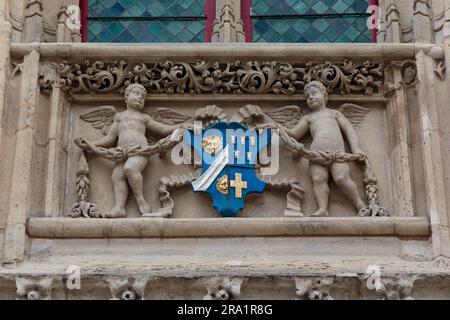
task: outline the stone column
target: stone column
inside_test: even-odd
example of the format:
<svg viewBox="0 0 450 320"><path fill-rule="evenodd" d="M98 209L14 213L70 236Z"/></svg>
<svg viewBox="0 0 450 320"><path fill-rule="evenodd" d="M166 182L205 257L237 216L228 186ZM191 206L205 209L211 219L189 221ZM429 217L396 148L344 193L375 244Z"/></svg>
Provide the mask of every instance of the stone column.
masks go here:
<svg viewBox="0 0 450 320"><path fill-rule="evenodd" d="M69 17L68 9L66 6L62 6L58 14L58 20L57 33L56 37L57 37L56 41L59 42L71 42L71 37L70 30L66 27L66 22Z"/></svg>
<svg viewBox="0 0 450 320"><path fill-rule="evenodd" d="M388 0L386 5L386 19L385 17L386 25L386 42L391 43L402 43L402 34L400 22L400 14L398 9L394 1L395 0Z"/></svg>
<svg viewBox="0 0 450 320"><path fill-rule="evenodd" d="M415 0L414 4L413 21L414 37L416 42L429 43L433 43L433 35L432 18L430 2L429 0Z"/></svg>
<svg viewBox="0 0 450 320"><path fill-rule="evenodd" d="M0 4L0 150L3 150L2 146L3 136L3 116L5 112L6 104L6 95L7 81L9 73L10 57L10 45L12 29L11 25L8 20L9 12L8 5L8 1L1 1ZM3 244L5 225L4 226L5 216L0 217L0 261L2 260ZM3 182L6 177L6 173L3 167L3 160L0 155L0 178ZM0 215L7 214L1 210L0 210Z"/></svg>
<svg viewBox="0 0 450 320"><path fill-rule="evenodd" d="M42 0L28 0L26 7L26 11L23 30L23 42L41 42L43 38L43 32L44 27L43 22L43 7Z"/></svg>
<svg viewBox="0 0 450 320"><path fill-rule="evenodd" d="M22 38L24 19L25 6L26 0L7 0L9 3L10 22L12 26L11 42L20 42Z"/></svg>
<svg viewBox="0 0 450 320"><path fill-rule="evenodd" d="M229 42L227 43L245 42L245 34L243 30L243 22L241 18L241 14L240 1L232 0L216 0L216 19L213 26L212 42Z"/></svg>
<svg viewBox="0 0 450 320"><path fill-rule="evenodd" d="M393 61L390 66L386 69L386 76L394 89L388 103L387 108L389 128L390 144L391 148L390 153L392 161L392 170L393 180L396 186L394 189L394 214L400 216L414 216L413 195L412 187L411 168L409 154L409 130L407 108L407 103L406 90L404 86L404 81L401 68L402 62L397 62Z"/></svg>
<svg viewBox="0 0 450 320"><path fill-rule="evenodd" d="M435 61L422 50L416 56L417 61L418 79L418 103L420 110L420 115L422 135L422 148L425 178L425 189L427 197L427 210L431 221L432 235L433 253L435 257L444 255L450 258L450 244L449 221L447 210L445 176L440 125L440 115L439 107L447 104L445 94L443 96L441 80L433 72Z"/></svg>
<svg viewBox="0 0 450 320"><path fill-rule="evenodd" d="M18 124L16 136L16 141L14 153L14 161L12 173L11 186L8 210L8 216L6 225L4 247L4 258L6 262L14 263L22 261L24 256L27 238L26 233L26 220L30 211L31 193L33 179L32 175L33 157L35 130L35 119L39 96L39 87L38 82L40 54L34 49L24 57L22 79L20 97L20 107Z"/></svg>
<svg viewBox="0 0 450 320"><path fill-rule="evenodd" d="M67 105L67 100L66 95L59 86L58 78L57 76L52 84L51 99L50 116L48 128L47 170L45 200L44 212L46 217L58 216L62 209L61 203L62 193L64 186L62 179L62 174L65 170L64 147L64 134L63 129L64 119L64 112ZM49 69L56 75L56 66L50 65L45 67Z"/></svg>

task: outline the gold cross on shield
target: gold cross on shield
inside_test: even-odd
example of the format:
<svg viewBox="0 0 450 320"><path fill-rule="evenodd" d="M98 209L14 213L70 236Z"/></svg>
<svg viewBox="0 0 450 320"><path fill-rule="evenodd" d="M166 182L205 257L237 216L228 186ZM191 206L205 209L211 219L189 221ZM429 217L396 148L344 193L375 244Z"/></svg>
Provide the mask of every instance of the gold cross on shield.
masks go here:
<svg viewBox="0 0 450 320"><path fill-rule="evenodd" d="M235 180L231 180L230 183L230 187L235 188L235 198L242 198L242 191L243 189L247 189L247 181L242 181L242 174L240 173L235 173Z"/></svg>

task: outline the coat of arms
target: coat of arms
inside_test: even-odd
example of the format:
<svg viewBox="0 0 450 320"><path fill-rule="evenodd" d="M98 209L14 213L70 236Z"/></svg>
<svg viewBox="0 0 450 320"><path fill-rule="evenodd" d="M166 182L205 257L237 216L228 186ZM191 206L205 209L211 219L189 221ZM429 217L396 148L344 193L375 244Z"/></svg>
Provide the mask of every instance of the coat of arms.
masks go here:
<svg viewBox="0 0 450 320"><path fill-rule="evenodd" d="M255 167L260 149L267 146L270 136L269 131L259 132L247 128L239 122L219 122L205 129L199 135L191 131L184 140L191 144L201 157L203 174L191 184L195 192L207 192L212 198L214 207L222 217L236 217L244 207L244 198L250 193L263 193L266 183L260 180L255 173Z"/></svg>

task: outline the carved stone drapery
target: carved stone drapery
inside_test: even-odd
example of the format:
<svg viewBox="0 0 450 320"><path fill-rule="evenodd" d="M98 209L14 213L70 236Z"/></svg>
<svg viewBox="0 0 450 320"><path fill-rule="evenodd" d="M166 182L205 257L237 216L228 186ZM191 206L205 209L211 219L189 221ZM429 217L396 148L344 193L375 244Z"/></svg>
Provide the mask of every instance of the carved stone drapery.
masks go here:
<svg viewBox="0 0 450 320"><path fill-rule="evenodd" d="M237 61L224 63L216 62L199 61L191 63L167 61L163 63L128 63L122 60L113 62L95 61L87 61L80 64L63 62L57 65L57 71L60 76L64 91L72 93L123 93L124 88L131 83L139 83L145 86L148 92L154 94L203 94L207 93L220 94L275 94L290 95L303 93L303 88L306 83L314 80L321 81L327 88L330 93L371 95L375 93L381 93L383 80L383 68L381 63L368 61L356 62L345 60L339 63L326 62L322 63L305 62L301 63L294 63L271 61ZM45 89L45 82L41 82Z"/></svg>

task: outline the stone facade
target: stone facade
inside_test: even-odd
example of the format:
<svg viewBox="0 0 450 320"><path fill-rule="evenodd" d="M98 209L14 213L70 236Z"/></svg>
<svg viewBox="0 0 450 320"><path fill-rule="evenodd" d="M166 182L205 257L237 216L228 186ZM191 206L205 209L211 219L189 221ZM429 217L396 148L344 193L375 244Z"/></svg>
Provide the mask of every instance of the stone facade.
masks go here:
<svg viewBox="0 0 450 320"><path fill-rule="evenodd" d="M238 1L217 0L212 44L140 45L80 44L80 31L66 26L69 5L78 4L76 0L4 0L0 2L0 216L0 299L409 299L450 298L450 137L449 120L450 80L445 73L450 60L450 0L380 0L381 22L377 44L246 44ZM188 185L202 174L195 165L175 165L171 158L176 143L165 137L178 127L191 128L194 119L206 126L221 121L236 121L255 128L269 127L281 129L280 168L275 175L260 177L268 184L265 193L248 196L239 218L220 218L207 195L193 192ZM127 88L130 83L141 83L147 91L144 100ZM161 135L147 143L144 133L133 130L141 125ZM348 144L345 150L331 150L322 143L338 145L341 132ZM342 131L331 131L335 122L320 125L324 121L337 121ZM134 149L120 142L126 139L138 144ZM125 196L123 210L112 210L120 201ZM330 192L329 201L319 210L326 192ZM307 133L311 129L312 137L301 139Z"/></svg>

